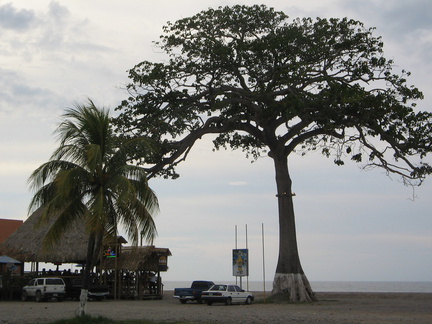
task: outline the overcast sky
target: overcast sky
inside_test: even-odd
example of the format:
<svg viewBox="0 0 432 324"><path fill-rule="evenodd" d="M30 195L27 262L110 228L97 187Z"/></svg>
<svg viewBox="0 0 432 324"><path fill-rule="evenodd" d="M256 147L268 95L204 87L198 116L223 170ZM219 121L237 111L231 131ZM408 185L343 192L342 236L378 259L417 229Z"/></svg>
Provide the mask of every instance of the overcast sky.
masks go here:
<svg viewBox="0 0 432 324"><path fill-rule="evenodd" d="M127 81L127 70L143 60L159 61L162 54L151 44L162 34L162 26L167 22L190 16L206 8L227 5L256 3L251 1L190 1L96 0L88 1L0 0L0 218L25 220L31 195L26 183L30 173L49 158L56 145L52 134L64 109L89 97L99 106L113 109L128 95L122 90ZM293 181L299 250L303 267L310 281L348 280L432 281L432 178L414 192L416 199L412 201L413 191L378 170L364 172L355 164L338 167L321 155L310 155L303 158L294 155L289 161ZM247 244L251 254L250 280L263 280L262 224L264 224L265 278L271 281L275 271L278 249L277 203L272 162L265 157L251 164L241 152L212 152L210 140L204 139L194 149L188 160L178 170L182 177L177 180L153 180L149 183L159 197L162 212L157 216L158 236L154 245L171 249L173 255L169 260L169 270L164 276L164 280L184 280L205 279L217 281L232 280L231 251L235 246L235 225L239 226L237 248L246 248L245 225L248 230ZM431 111L432 98L432 2L428 0L334 0L276 1L262 1L292 17L348 17L363 21L367 27L376 27L375 35L383 37L386 57L394 59L398 68L413 72L408 82L422 89L426 97L417 108Z"/></svg>

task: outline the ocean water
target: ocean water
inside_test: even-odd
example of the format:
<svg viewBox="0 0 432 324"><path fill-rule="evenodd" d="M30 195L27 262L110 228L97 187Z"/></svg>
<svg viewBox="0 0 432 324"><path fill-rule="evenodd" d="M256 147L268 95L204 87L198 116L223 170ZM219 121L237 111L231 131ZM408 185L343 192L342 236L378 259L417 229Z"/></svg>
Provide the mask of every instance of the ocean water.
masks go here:
<svg viewBox="0 0 432 324"><path fill-rule="evenodd" d="M312 289L316 292L391 292L414 293L432 293L432 281L428 282L413 281L407 282L381 281L311 281ZM255 281L247 281L244 277L241 284L242 288L251 291L264 291L264 286L263 282ZM167 291L173 290L180 287L190 287L191 281L164 281L164 290ZM272 281L266 281L265 286L265 291L272 291ZM233 284L240 285L240 281L235 282L235 281L218 282L216 283Z"/></svg>

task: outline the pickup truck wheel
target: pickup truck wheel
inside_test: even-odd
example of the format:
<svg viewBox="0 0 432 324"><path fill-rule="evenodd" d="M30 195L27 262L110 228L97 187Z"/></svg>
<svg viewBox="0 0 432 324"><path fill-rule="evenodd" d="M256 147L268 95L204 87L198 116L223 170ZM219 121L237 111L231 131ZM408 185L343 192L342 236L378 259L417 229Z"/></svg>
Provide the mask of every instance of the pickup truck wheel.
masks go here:
<svg viewBox="0 0 432 324"><path fill-rule="evenodd" d="M232 300L230 296L226 301L225 304L228 305L232 305Z"/></svg>
<svg viewBox="0 0 432 324"><path fill-rule="evenodd" d="M39 291L37 291L35 295L36 302L40 302L43 301L42 293Z"/></svg>
<svg viewBox="0 0 432 324"><path fill-rule="evenodd" d="M26 291L25 290L22 292L21 299L22 301L26 301L28 297L28 295Z"/></svg>
<svg viewBox="0 0 432 324"><path fill-rule="evenodd" d="M185 299L179 299L180 303L182 304L186 304L187 300Z"/></svg>

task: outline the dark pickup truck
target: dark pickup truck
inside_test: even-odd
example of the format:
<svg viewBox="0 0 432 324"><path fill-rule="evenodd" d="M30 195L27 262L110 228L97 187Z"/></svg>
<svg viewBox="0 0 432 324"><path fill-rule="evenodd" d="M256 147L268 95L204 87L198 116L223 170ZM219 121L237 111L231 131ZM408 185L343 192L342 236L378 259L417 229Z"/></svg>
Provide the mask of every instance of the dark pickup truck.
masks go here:
<svg viewBox="0 0 432 324"><path fill-rule="evenodd" d="M173 298L177 298L183 304L184 304L188 301L197 301L198 303L202 303L201 296L202 292L207 290L214 285L214 282L210 281L193 281L190 288L175 288L173 296Z"/></svg>
<svg viewBox="0 0 432 324"><path fill-rule="evenodd" d="M88 297L91 299L102 300L109 295L109 287L106 285L95 284L91 283L88 290ZM72 279L66 286L66 296L73 299L79 299L80 297L82 285L82 279Z"/></svg>

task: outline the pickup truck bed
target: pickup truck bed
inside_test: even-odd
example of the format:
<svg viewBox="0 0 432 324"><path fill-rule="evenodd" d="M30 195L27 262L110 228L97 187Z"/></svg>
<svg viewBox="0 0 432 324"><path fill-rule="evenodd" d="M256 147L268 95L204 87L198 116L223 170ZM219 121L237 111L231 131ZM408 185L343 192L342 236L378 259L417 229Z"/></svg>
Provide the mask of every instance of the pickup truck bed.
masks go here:
<svg viewBox="0 0 432 324"><path fill-rule="evenodd" d="M88 297L92 299L101 300L105 298L109 295L109 288L107 285L93 284L89 284ZM66 285L66 296L73 299L79 299L81 292L82 284L82 280L80 279L75 279L70 282L71 283Z"/></svg>

